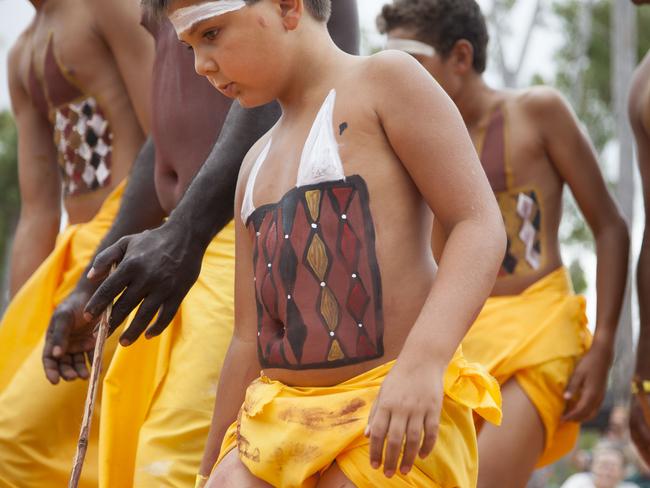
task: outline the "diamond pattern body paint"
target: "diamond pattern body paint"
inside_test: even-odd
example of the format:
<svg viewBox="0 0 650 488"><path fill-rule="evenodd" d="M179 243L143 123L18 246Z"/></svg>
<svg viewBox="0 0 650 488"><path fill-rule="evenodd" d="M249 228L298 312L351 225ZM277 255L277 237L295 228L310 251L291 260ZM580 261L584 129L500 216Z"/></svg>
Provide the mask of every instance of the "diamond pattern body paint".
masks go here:
<svg viewBox="0 0 650 488"><path fill-rule="evenodd" d="M507 123L504 107L497 107L484 134L479 152L481 156L481 162L497 199L505 225L508 240L506 254L498 276L519 275L539 269L543 262L542 235L542 209L539 202L537 191L531 188L514 188L512 170L509 164L506 143Z"/></svg>
<svg viewBox="0 0 650 488"><path fill-rule="evenodd" d="M29 81L30 93L35 105L52 126L59 167L62 175L64 195L68 196L85 193L107 186L111 180L112 145L113 136L105 114L94 97L84 94L56 57L54 50L53 36L49 37L43 70L44 74L44 82L38 79L33 63L30 68Z"/></svg>
<svg viewBox="0 0 650 488"><path fill-rule="evenodd" d="M258 352L261 364L265 368L303 369L336 367L365 361L383 356L383 325L380 276L375 253L375 237L365 181L359 176L350 176L345 181L329 182L293 188L278 203L258 207L249 217L247 225L254 241L254 257L256 302L258 311Z"/></svg>

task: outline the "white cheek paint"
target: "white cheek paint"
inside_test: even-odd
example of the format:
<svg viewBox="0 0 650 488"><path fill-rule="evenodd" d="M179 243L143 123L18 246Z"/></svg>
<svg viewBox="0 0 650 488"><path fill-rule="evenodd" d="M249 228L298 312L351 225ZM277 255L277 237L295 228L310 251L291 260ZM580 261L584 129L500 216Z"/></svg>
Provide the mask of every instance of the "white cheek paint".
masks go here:
<svg viewBox="0 0 650 488"><path fill-rule="evenodd" d="M245 0L216 0L201 3L178 9L173 12L169 15L169 19L174 27L178 36L196 24L207 19L238 10L246 6Z"/></svg>
<svg viewBox="0 0 650 488"><path fill-rule="evenodd" d="M434 48L428 44L415 40L407 39L391 38L387 40L386 49L389 49L402 51L412 55L421 55L430 57L434 56L436 52Z"/></svg>

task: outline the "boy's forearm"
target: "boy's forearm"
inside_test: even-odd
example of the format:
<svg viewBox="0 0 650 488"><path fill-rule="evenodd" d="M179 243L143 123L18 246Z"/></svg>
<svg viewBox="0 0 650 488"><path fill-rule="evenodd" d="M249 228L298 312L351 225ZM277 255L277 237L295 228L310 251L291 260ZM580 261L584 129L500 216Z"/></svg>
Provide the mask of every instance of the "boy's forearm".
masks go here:
<svg viewBox="0 0 650 488"><path fill-rule="evenodd" d="M614 219L595 236L597 257L597 313L596 326L593 345L607 351L613 350L618 325L627 283L629 250L629 234L624 219Z"/></svg>
<svg viewBox="0 0 650 488"><path fill-rule="evenodd" d="M234 337L229 348L222 368L212 421L202 460L199 475L209 476L218 458L223 440L228 429L237 418L238 413L244 401L246 390L251 382L259 375L259 364L257 358L256 345L244 343Z"/></svg>
<svg viewBox="0 0 650 488"><path fill-rule="evenodd" d="M493 288L505 249L505 234L500 219L491 227L477 221L465 221L455 226L445 244L431 291L413 328L406 341L401 356L409 357L418 362L422 361L444 366L450 361Z"/></svg>
<svg viewBox="0 0 650 488"><path fill-rule="evenodd" d="M153 141L150 136L146 141L137 157L131 172L123 195L118 213L111 227L100 243L95 252L95 256L124 236L141 232L160 225L166 215L159 202L156 190L154 177L155 161L155 153ZM97 287L99 283L92 283L85 278L94 260L94 256L79 280L77 287L88 292L93 292Z"/></svg>

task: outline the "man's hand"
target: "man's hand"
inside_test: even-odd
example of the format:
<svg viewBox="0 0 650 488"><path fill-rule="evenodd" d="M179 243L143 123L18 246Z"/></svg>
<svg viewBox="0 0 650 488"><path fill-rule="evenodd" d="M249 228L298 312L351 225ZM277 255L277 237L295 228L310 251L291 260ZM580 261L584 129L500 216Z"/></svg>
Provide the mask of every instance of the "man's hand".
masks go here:
<svg viewBox="0 0 650 488"><path fill-rule="evenodd" d="M579 362L570 380L564 396L567 403L567 410L562 418L562 422L583 422L592 418L597 414L605 395L608 373L613 357L613 350L610 344L601 345L594 343L589 351Z"/></svg>
<svg viewBox="0 0 650 488"><path fill-rule="evenodd" d="M58 384L61 378L68 382L77 379L89 379L86 357L91 362L96 340L94 334L94 323L86 321L83 315L83 310L92 292L77 287L54 311L47 331L43 353L43 363L47 379L53 384Z"/></svg>
<svg viewBox="0 0 650 488"><path fill-rule="evenodd" d="M120 337L120 344L125 347L136 341L158 313L156 321L145 333L147 339L159 335L169 325L182 301L198 277L206 247L195 240L186 227L168 221L159 228L123 238L97 256L87 278L93 282L104 280L87 304L84 315L87 321L96 320L109 304L120 296L114 306L109 326L109 333L113 333L118 326L126 319L133 309L140 305L138 312L128 328ZM113 263L119 264L117 269L106 279Z"/></svg>
<svg viewBox="0 0 650 488"><path fill-rule="evenodd" d="M381 466L383 454L384 473L390 479L396 472L399 455L403 453L400 472L405 475L411 471L417 455L424 458L432 452L436 441L443 398L443 367L437 373L425 374L427 367L418 368L405 364L400 364L399 359L386 378L370 414L365 435L370 438L370 463L375 470Z"/></svg>
<svg viewBox="0 0 650 488"><path fill-rule="evenodd" d="M650 394L639 393L634 395L631 402L629 426L632 439L640 455L647 464L650 464Z"/></svg>

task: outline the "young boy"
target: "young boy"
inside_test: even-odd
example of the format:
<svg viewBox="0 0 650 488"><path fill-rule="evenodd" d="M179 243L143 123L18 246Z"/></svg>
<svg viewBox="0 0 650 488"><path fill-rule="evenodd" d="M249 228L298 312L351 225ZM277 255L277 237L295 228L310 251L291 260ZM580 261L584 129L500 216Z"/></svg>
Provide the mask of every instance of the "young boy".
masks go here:
<svg viewBox="0 0 650 488"><path fill-rule="evenodd" d="M284 113L278 123L253 147L242 167L236 195L236 326L219 385L212 435L224 439L220 460L212 475L211 487L287 486L474 486L477 474L476 447L472 408L496 422L499 418L497 385L481 368L466 363L457 348L492 287L504 249L504 234L498 209L460 117L445 93L413 59L400 53L383 53L368 59L350 56L337 49L325 29L330 0L203 1L150 2L166 10L181 39L194 49L197 69L220 91L248 108L278 99ZM432 209L450 239L437 270L430 251Z"/></svg>
<svg viewBox="0 0 650 488"><path fill-rule="evenodd" d="M459 108L498 200L508 236L507 252L492 295L462 345L468 359L485 364L502 385L504 422L500 428L485 426L479 437L480 467L479 486L524 487L534 466L548 464L572 449L579 429L577 422L595 415L604 395L627 272L628 236L626 226L599 170L594 151L571 110L558 93L544 86L520 91L493 90L481 78L485 68L488 37L485 21L475 0L397 0L384 8L379 18L380 29L388 34L388 46L411 53L442 85ZM575 296L560 254L558 234L562 208L562 194L566 183L570 187L595 236L598 260L597 281L598 308L596 330L591 348L582 298ZM443 225L434 226L434 253L438 258L449 235Z"/></svg>

